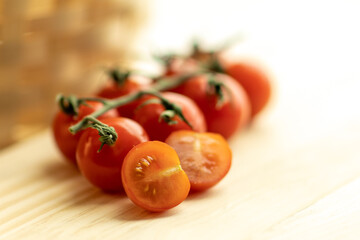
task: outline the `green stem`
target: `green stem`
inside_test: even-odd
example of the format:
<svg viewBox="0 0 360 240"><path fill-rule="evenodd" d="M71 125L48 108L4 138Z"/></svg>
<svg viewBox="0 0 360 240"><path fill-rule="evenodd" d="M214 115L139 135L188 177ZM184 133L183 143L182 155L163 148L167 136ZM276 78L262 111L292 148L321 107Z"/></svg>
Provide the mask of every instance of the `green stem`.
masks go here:
<svg viewBox="0 0 360 240"><path fill-rule="evenodd" d="M126 104L142 97L143 95L148 94L156 94L156 92L149 90L145 91L140 91L130 95L111 100L106 100L103 102L104 106L91 114L87 116L89 117L96 118L102 115L108 111L112 109ZM69 128L70 132L74 134L84 128L84 127L87 123L87 119L85 118L84 118L76 124L72 126Z"/></svg>
<svg viewBox="0 0 360 240"><path fill-rule="evenodd" d="M182 84L191 78L201 73L203 73L199 71L199 72L191 74L186 74L179 76L175 77L177 78L175 80L174 77L165 78L158 81L157 82L153 87L152 89L156 90L157 91L164 91L175 88L176 87Z"/></svg>
<svg viewBox="0 0 360 240"><path fill-rule="evenodd" d="M58 94L56 100L61 110L66 114L72 116L77 116L79 112L79 109L80 105L90 106L85 102L88 101L93 101L100 102L104 104L106 104L107 100L99 98L94 97L80 98L75 97L77 96L71 95L67 97L61 94Z"/></svg>
<svg viewBox="0 0 360 240"><path fill-rule="evenodd" d="M89 122L96 122L93 120L102 115L108 111L112 109L129 103L140 98L145 95L151 95L155 96L159 98L163 104L167 104L173 107L169 110L174 110L177 115L186 123L191 127L191 125L183 115L180 107L176 105L169 102L169 101L162 97L159 91L163 91L169 89L171 89L183 83L192 77L198 74L189 74L174 78L163 79L155 84L152 89L139 91L129 95L110 100L107 100L95 98L80 99L84 101L89 100L94 100L101 101L104 105L103 107L92 113L84 118L76 124L70 127L69 131L74 134L83 129L89 127Z"/></svg>
<svg viewBox="0 0 360 240"><path fill-rule="evenodd" d="M99 153L105 144L112 146L116 141L118 137L118 136L114 128L103 123L97 119L91 116L86 116L83 121L87 124L83 127L86 128L90 127L97 130L100 136L99 140L101 143L100 149L99 147L98 151Z"/></svg>
<svg viewBox="0 0 360 240"><path fill-rule="evenodd" d="M109 101L108 100L100 98L94 97L85 97L80 99L84 102L89 101L100 102L104 104L105 104Z"/></svg>

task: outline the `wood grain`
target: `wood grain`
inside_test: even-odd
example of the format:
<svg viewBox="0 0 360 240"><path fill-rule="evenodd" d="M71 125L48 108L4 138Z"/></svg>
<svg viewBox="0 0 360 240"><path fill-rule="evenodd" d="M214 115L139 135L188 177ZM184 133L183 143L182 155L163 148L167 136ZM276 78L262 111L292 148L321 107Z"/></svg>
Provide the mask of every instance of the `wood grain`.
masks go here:
<svg viewBox="0 0 360 240"><path fill-rule="evenodd" d="M0 235L2 239L64 238L69 239L89 238L94 239L140 239L148 237L152 239L183 239L199 236L209 239L291 239L298 237L302 239L342 236L346 236L351 233L341 231L343 225L348 230L355 229L359 216L356 191L359 186L360 168L359 158L360 154L356 151L360 136L351 132L360 130L357 120L351 125L346 124L326 134L312 135L310 140L287 143L281 140L281 132L277 131L279 126L269 125L271 121L262 121L232 139L231 144L234 153L233 166L228 176L218 186L204 193L190 195L186 201L174 209L164 213L157 214L149 213L133 205L124 194L111 195L103 193L89 185L75 169L63 161L56 151L49 132L45 132L21 144L2 152L0 160L1 173L0 180ZM329 235L328 226L337 226L338 235ZM312 224L314 220L323 227L319 228ZM281 238L285 228L288 237ZM347 217L351 217L350 226L346 221ZM308 225L313 227L306 231Z"/></svg>
<svg viewBox="0 0 360 240"><path fill-rule="evenodd" d="M360 209L359 205L360 197L359 193L360 191L360 178L357 179L349 183L316 202L316 203L286 219L280 223L268 229L264 232L258 235L257 239L341 239L358 239L360 235L360 229L358 228L360 221Z"/></svg>
<svg viewBox="0 0 360 240"><path fill-rule="evenodd" d="M356 33L360 6L356 1L306 1L297 2L280 0L276 1L264 1L248 2L248 8L226 8L232 16L238 16L247 32L264 42L252 47L245 42L247 52L266 62L274 74L274 92L271 103L264 113L255 120L251 126L231 139L230 144L233 151L233 162L230 172L223 181L209 191L190 195L180 206L163 213L149 213L137 207L123 194L106 194L93 187L72 167L64 161L55 148L49 130L0 152L0 239L12 240L25 239L230 239L242 240L277 239L360 239L359 225L360 221L359 197L360 181L360 111L358 106L360 102L359 37ZM163 23L158 30L158 43L165 44L183 38L184 29L166 37L163 33L168 31L169 24L178 23L180 27L193 20L173 17L176 12L164 9L158 20ZM214 32L219 35L230 29L224 24ZM222 21L209 13L207 20ZM258 2L262 4L261 19L254 12L260 11ZM163 0L164 6L170 7L175 3ZM206 2L191 1L191 6L198 4Z"/></svg>

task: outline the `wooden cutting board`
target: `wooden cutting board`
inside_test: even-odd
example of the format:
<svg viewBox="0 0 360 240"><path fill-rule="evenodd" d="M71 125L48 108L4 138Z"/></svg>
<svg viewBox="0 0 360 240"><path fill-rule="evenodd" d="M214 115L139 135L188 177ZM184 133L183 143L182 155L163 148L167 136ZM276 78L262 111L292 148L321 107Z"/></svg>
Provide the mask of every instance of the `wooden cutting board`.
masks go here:
<svg viewBox="0 0 360 240"><path fill-rule="evenodd" d="M296 3L292 1L256 1L251 5L249 1L236 7L228 4L219 5L219 13L229 13L229 18L213 17L214 11L201 11L201 16L207 15L206 21L213 20L213 25L207 22L200 25L193 21L199 14L200 5L206 1L188 1L184 4L175 4L176 11L168 11L174 2L162 1L165 7L159 20L164 28L156 29L158 44L166 46L172 41L180 43L191 26L209 26L209 39L215 36L222 37L237 27L260 41L250 51L246 42L242 45L253 56L264 61L274 73L274 92L271 103L265 112L257 118L249 128L233 137L230 142L233 153L233 162L230 172L223 181L209 191L190 195L180 206L163 213L149 213L137 207L123 194L113 195L106 194L93 187L72 167L64 161L55 148L49 130L0 152L0 239L12 240L27 239L190 239L224 239L267 240L282 239L287 240L360 239L360 83L359 58L360 54L358 28L359 16L358 5L349 1L303 1ZM193 11L188 11L191 17L183 18L183 14L191 4ZM218 7L215 0L212 8Z"/></svg>
<svg viewBox="0 0 360 240"><path fill-rule="evenodd" d="M273 102L266 113L247 129L230 140L234 156L231 171L221 183L207 192L190 195L187 200L175 208L163 213L149 213L137 207L123 194L108 195L93 187L81 176L77 170L64 161L55 148L49 130L1 152L0 157L0 239L190 239L358 239L360 235L360 153L359 149L360 135L360 118L343 117L323 122L315 119L298 118L297 111L314 108L298 106L297 110ZM323 110L324 114L319 114L318 118L322 119L333 111Z"/></svg>

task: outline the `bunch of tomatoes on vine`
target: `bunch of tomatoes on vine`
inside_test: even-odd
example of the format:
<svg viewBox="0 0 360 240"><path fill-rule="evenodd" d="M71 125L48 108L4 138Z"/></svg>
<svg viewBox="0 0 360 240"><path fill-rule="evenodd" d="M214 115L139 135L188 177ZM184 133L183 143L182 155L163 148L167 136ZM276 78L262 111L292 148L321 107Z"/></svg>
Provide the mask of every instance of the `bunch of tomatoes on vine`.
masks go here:
<svg viewBox="0 0 360 240"><path fill-rule="evenodd" d="M267 106L271 93L271 83L265 72L256 65L223 58L223 50L213 51L204 51L195 44L192 53L186 56L172 55L161 57L164 71L159 76L153 79L132 72L115 69L109 71L109 83L91 97L79 98L75 96L58 96L59 111L54 118L52 129L57 146L67 160L78 167L81 173L90 183L106 192L124 192L137 205L147 210L155 212L163 211L176 206L186 199L189 193L208 190L223 179L231 167L232 153L226 140L246 127Z"/></svg>

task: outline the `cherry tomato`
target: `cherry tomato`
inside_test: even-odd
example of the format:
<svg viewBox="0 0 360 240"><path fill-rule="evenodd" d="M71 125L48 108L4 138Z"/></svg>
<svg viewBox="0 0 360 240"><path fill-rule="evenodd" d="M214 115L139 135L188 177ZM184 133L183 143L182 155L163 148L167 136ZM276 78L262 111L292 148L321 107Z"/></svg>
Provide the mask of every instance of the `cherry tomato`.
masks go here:
<svg viewBox="0 0 360 240"><path fill-rule="evenodd" d="M182 74L191 73L197 71L199 68L198 62L194 59L190 58L172 57L174 58L169 59L166 65L164 76L172 76Z"/></svg>
<svg viewBox="0 0 360 240"><path fill-rule="evenodd" d="M269 101L271 96L271 82L269 78L265 72L260 68L256 66L249 63L241 62L233 62L229 60L222 59L221 64L224 69L225 73L231 76L242 85L247 94L249 98L252 109L251 115L253 117L263 110Z"/></svg>
<svg viewBox="0 0 360 240"><path fill-rule="evenodd" d="M76 158L75 154L78 141L82 133L81 131L74 135L69 132L69 127L77 123L84 117L101 108L103 104L99 102L88 101L86 104L90 106L80 105L79 112L78 116L74 116L68 115L61 111L56 114L52 125L52 129L55 141L61 153L65 156L67 160L75 164L76 164ZM112 117L117 117L118 115L117 110L111 110L99 117L100 120L105 118Z"/></svg>
<svg viewBox="0 0 360 240"><path fill-rule="evenodd" d="M182 120L177 116L172 119L178 123L174 124L169 124L164 121L159 121L159 117L165 109L164 106L159 103L152 103L141 107L135 110L134 119L135 120L142 125L148 134L151 140L155 140L164 141L168 136L172 132L178 130L191 130L191 127L189 126ZM176 104L181 107L184 116L192 126L194 131L201 132L206 131L206 123L203 115L201 111L193 101L187 97L176 93L166 92L161 95L171 102ZM152 98L157 98L155 97L148 97L144 99L143 98L142 103Z"/></svg>
<svg viewBox="0 0 360 240"><path fill-rule="evenodd" d="M127 95L135 92L149 88L151 83L151 80L143 76L137 75L130 75L120 84L114 81L110 82L102 89L97 93L97 96L109 99L112 99ZM134 101L130 103L117 108L121 116L132 118L135 107L139 104L139 101Z"/></svg>
<svg viewBox="0 0 360 240"><path fill-rule="evenodd" d="M122 174L121 173L124 188L127 195L135 204L149 211L158 212L166 210L176 206L186 199L190 189L190 185L188 177L182 169L180 163L178 156L174 149L165 143L157 141L149 141L135 146L127 155L123 163Z"/></svg>
<svg viewBox="0 0 360 240"><path fill-rule="evenodd" d="M232 156L231 150L225 139L220 134L212 133L197 133L192 131L183 130L174 132L166 139L166 143L175 149L179 157L182 166L190 181L192 191L200 191L205 190L213 186L223 179L230 169Z"/></svg>
<svg viewBox="0 0 360 240"><path fill-rule="evenodd" d="M189 97L195 101L204 114L207 125L207 131L212 132L219 133L226 138L230 137L238 130L243 128L248 123L250 116L250 111L251 111L248 98L243 88L232 78L223 74L218 74L214 76L215 80L223 84L222 91L224 96L223 103L219 105L217 105L219 98L215 93L209 83L209 77L206 75L199 75L190 79L178 87L171 90Z"/></svg>
<svg viewBox="0 0 360 240"><path fill-rule="evenodd" d="M99 139L99 135L97 130L90 128L85 129L79 141L76 151L76 156L78 165L81 172L93 185L105 191L109 191L113 192L122 190L121 173L121 169L124 158L131 148L142 142L148 141L148 136L142 127L137 123L131 119L118 117L120 118L108 118L103 120L102 122L110 126L114 127L115 131L117 132L118 138L115 143L111 146L105 144L99 152L98 151L101 145Z"/></svg>

